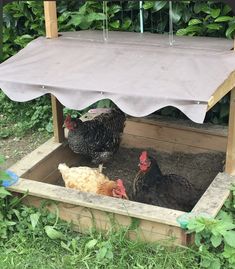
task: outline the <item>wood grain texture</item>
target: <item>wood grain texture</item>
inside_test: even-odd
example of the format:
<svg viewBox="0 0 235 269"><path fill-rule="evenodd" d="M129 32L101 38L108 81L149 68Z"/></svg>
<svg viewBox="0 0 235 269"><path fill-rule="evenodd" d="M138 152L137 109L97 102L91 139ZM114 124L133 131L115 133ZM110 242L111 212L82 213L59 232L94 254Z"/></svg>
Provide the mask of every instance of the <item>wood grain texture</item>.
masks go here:
<svg viewBox="0 0 235 269"><path fill-rule="evenodd" d="M58 33L57 16L56 5L56 1L44 1L44 11L45 19L46 37L49 38L56 38L58 37Z"/></svg>
<svg viewBox="0 0 235 269"><path fill-rule="evenodd" d="M109 197L93 194L89 193L81 192L63 187L40 182L27 179L20 178L19 182L8 189L14 192L24 193L28 191L30 195L47 199L51 199L68 204L71 204L113 213L144 219L151 221L160 222L164 224L172 225L178 227L180 227L176 220L177 217L184 213L184 212L150 205Z"/></svg>
<svg viewBox="0 0 235 269"><path fill-rule="evenodd" d="M106 232L112 228L113 231L120 229L122 227L130 227L132 220L131 215L123 215L103 210L99 210L91 208L61 202L56 204L56 206L59 210L59 214L60 218L69 222L73 222L73 229L82 233L89 233L92 228L94 228L99 231L106 231ZM187 241L185 239L185 232L181 230L181 228L175 226L163 224L155 221L150 221L140 218L136 227L130 228L127 234L128 237L133 240L138 239L143 241L152 242L160 241L163 242L167 240L168 245L170 239L173 245L186 245ZM46 200L45 199L29 195L23 201L25 204L40 207L41 203ZM52 203L47 206L50 211L55 212L55 205Z"/></svg>
<svg viewBox="0 0 235 269"><path fill-rule="evenodd" d="M229 197L230 193L230 188L232 183L235 183L235 176L231 176L225 173L219 173L210 185L201 198L195 206L192 211L196 213L206 213L213 217L215 217L223 205L226 199Z"/></svg>
<svg viewBox="0 0 235 269"><path fill-rule="evenodd" d="M233 175L235 175L235 88L231 91L230 104L229 122L228 133L228 140L226 156L226 163L225 170L228 174Z"/></svg>
<svg viewBox="0 0 235 269"><path fill-rule="evenodd" d="M235 87L235 71L229 75L229 76L216 90L214 94L213 94L209 100L208 104L207 111L209 110L219 101L228 93Z"/></svg>
<svg viewBox="0 0 235 269"><path fill-rule="evenodd" d="M56 142L61 143L63 142L65 138L64 133L63 125L64 121L63 116L63 105L59 102L55 96L51 95L52 112L53 118L53 123L54 137Z"/></svg>
<svg viewBox="0 0 235 269"><path fill-rule="evenodd" d="M128 145L137 147L139 146L144 147L153 145L160 150L172 152L175 151L181 151L191 153L196 153L208 151L214 151L225 152L227 143L227 136L226 131L222 129L212 130L207 129L199 128L177 125L176 123L172 124L163 122L155 122L152 120L144 119L138 120L134 119L130 119L126 121L126 125L124 130L123 143L126 147ZM139 143L142 139L143 143Z"/></svg>

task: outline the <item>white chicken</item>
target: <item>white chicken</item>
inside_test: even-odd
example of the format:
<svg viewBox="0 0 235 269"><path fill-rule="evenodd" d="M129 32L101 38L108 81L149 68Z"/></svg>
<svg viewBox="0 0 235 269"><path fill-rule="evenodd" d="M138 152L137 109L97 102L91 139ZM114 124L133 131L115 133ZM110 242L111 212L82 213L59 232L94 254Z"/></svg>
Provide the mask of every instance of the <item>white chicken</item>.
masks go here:
<svg viewBox="0 0 235 269"><path fill-rule="evenodd" d="M79 191L94 193L109 196L120 198L128 199L125 188L121 179L114 181L111 180L106 176L98 169L82 166L69 168L66 164L59 164L58 168L62 175L66 187L69 188L75 189Z"/></svg>

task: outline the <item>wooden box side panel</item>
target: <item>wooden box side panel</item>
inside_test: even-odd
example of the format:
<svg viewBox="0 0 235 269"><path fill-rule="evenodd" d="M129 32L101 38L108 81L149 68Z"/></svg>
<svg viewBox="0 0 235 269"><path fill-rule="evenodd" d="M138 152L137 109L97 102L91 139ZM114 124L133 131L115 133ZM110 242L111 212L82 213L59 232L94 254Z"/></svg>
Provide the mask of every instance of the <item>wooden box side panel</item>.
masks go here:
<svg viewBox="0 0 235 269"><path fill-rule="evenodd" d="M165 122L161 122L140 118L142 119L127 119L122 142L122 145L126 147L141 147L145 148L150 147L155 149L159 151L171 152L178 151L189 153L196 153L212 151L225 152L227 144L227 134L226 130L214 129L216 130L210 129L195 128L174 124L170 124Z"/></svg>
<svg viewBox="0 0 235 269"><path fill-rule="evenodd" d="M137 219L122 215L84 207L60 202L56 204L56 206L59 210L59 214L60 218L68 222L72 222L73 229L82 233L88 233L94 228L99 231L108 232L111 228L114 232L121 228L125 228L129 227L127 234L130 239L135 240L139 240L148 242L152 242L161 241L162 243L166 242L170 242L176 245L186 245L187 241L185 233L178 227L171 226L166 224L139 219ZM44 199L32 196L27 196L23 201L25 204L37 207L40 207ZM51 204L52 205L47 206L48 210L55 212L55 205ZM132 229L132 223L134 224Z"/></svg>
<svg viewBox="0 0 235 269"><path fill-rule="evenodd" d="M192 211L198 214L202 213L206 213L210 216L214 217L216 216L226 200L229 197L230 193L230 188L232 184L235 184L235 176L231 176L226 173L219 173L213 181L200 199L195 206Z"/></svg>

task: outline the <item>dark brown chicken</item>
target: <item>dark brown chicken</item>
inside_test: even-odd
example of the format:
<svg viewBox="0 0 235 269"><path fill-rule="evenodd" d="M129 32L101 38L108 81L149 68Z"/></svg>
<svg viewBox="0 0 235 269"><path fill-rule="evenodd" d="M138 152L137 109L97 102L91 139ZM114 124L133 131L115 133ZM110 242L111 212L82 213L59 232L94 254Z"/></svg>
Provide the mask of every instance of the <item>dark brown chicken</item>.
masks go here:
<svg viewBox="0 0 235 269"><path fill-rule="evenodd" d="M159 206L179 210L186 211L190 211L196 203L199 198L199 191L185 178L181 176L173 174L163 175L155 159L148 155L146 151L143 151L139 159L139 167L140 169L135 178L133 184L133 200L140 202Z"/></svg>
<svg viewBox="0 0 235 269"><path fill-rule="evenodd" d="M91 158L92 162L96 164L101 164L105 163L110 160L117 151L119 147L121 139L121 135L123 131L125 124L126 119L125 115L121 110L117 108L112 108L107 113L103 113L88 121L81 121L79 118L73 119L68 115L65 120L65 126L69 129L68 138L69 147L75 152L86 156Z"/></svg>

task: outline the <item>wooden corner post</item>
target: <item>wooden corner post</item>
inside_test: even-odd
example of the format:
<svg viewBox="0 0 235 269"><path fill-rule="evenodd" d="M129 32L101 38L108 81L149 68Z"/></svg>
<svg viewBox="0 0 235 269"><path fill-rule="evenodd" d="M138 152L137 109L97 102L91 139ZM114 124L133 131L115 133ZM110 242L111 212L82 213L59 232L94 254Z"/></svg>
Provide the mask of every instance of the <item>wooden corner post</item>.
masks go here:
<svg viewBox="0 0 235 269"><path fill-rule="evenodd" d="M44 1L44 12L45 18L46 36L48 38L54 38L58 37L58 33L57 16L56 5L56 1Z"/></svg>
<svg viewBox="0 0 235 269"><path fill-rule="evenodd" d="M235 88L233 88L231 92L230 101L230 110L229 117L228 136L227 148L226 157L226 170L225 168L226 173L230 174L231 175L235 175Z"/></svg>
<svg viewBox="0 0 235 269"><path fill-rule="evenodd" d="M46 37L49 38L57 38L58 36L57 14L56 7L56 1L44 1L44 11L45 19ZM60 143L64 141L64 131L62 127L63 123L63 105L57 100L55 96L51 95L52 110L53 120L53 124L55 141Z"/></svg>
<svg viewBox="0 0 235 269"><path fill-rule="evenodd" d="M234 87L231 91L230 100L230 110L229 115L228 134L227 148L226 157L226 161L225 172L231 175L235 175L235 89ZM235 52L235 35L234 37L234 54Z"/></svg>

